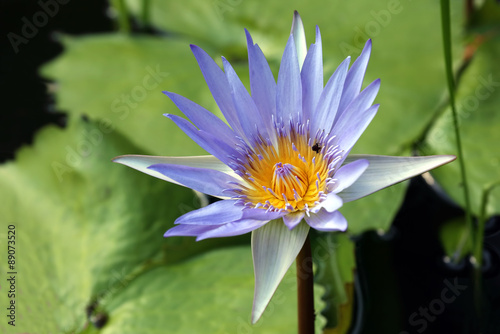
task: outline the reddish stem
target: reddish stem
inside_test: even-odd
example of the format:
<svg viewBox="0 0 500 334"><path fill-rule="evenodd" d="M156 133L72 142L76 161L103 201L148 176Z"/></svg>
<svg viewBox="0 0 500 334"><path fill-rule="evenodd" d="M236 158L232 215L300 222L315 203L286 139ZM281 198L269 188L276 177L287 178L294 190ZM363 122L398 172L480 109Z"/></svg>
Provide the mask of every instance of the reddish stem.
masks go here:
<svg viewBox="0 0 500 334"><path fill-rule="evenodd" d="M311 246L308 236L303 246L296 259L297 275L298 303L298 334L314 334L315 329L314 322L315 318L314 311L313 271L313 264L311 250Z"/></svg>

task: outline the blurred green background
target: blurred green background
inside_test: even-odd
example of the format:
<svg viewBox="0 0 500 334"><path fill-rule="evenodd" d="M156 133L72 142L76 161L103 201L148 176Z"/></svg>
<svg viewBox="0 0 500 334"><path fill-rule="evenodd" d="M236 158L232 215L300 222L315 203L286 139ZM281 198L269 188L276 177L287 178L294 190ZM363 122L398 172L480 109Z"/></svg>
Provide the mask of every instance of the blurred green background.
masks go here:
<svg viewBox="0 0 500 334"><path fill-rule="evenodd" d="M290 29L294 9L301 13L309 45L313 41L316 24L322 32L325 80L347 55L356 59L368 37L373 39L373 49L364 85L380 77L383 83L376 102L382 104L379 112L352 152L356 153L398 155L431 154L456 154L454 134L448 106L443 58L439 2L431 0L347 1L257 1L246 0L122 1L80 1L44 0L2 3L2 51L0 79L5 106L2 110L2 164L0 168L0 241L6 245L8 225L16 226L16 325L14 329L3 315L0 327L5 333L292 333L296 331L296 305L294 269L290 270L261 320L253 327L249 323L253 294L253 270L248 236L194 242L194 238L162 238L177 217L203 204L193 192L112 163L110 159L120 154L197 155L206 153L161 114L181 114L161 91L168 90L185 96L221 116L188 45L199 45L220 63L221 54L229 60L248 88L248 71L244 28L248 29L268 59L275 78ZM453 64L458 83L456 95L474 216L478 216L486 197L486 217L500 215L500 151L500 90L500 6L494 1L477 1L471 9L464 1L451 2ZM350 324L363 318L359 286L355 289L356 265L355 249L361 244L351 240L374 231L380 236L386 235L407 193L407 182L344 206L341 210L349 221L348 233L314 234L317 271L316 299L317 303L317 333L345 333L349 330L366 333L393 333L419 329L407 322L414 309L397 310L398 287L368 303L389 310L383 318L358 330ZM425 180L440 187L441 193L459 209L464 203L457 162L435 170ZM467 253L469 243L461 243L465 230L461 214L452 222L441 218L443 254ZM5 250L1 262L0 306L4 311L9 302L4 285L8 270ZM394 262L380 256L380 270L390 284ZM426 248L425 232L417 242Z"/></svg>

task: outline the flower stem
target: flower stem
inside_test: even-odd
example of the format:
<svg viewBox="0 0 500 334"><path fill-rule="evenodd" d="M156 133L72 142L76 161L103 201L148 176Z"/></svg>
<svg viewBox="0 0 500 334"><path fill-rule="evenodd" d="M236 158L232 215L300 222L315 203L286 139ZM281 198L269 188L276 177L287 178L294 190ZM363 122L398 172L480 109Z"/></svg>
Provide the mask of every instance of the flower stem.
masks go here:
<svg viewBox="0 0 500 334"><path fill-rule="evenodd" d="M474 271L475 291L475 297L476 311L479 318L482 309L481 302L482 280L483 250L484 236L484 232L486 221L486 210L489 198L490 193L496 186L500 185L500 181L491 185L484 190L482 196L481 203L481 207L480 214L478 218L478 223L475 241L474 244L472 262Z"/></svg>
<svg viewBox="0 0 500 334"><path fill-rule="evenodd" d="M470 198L466 174L466 170L464 162L464 156L461 142L461 138L455 102L455 84L452 69L451 31L450 22L450 9L449 0L441 0L441 15L445 64L448 88L453 119L456 141L458 161L459 162L461 177L461 181L463 188L465 202L466 222L469 233L469 237L474 237L474 227L472 222L471 213Z"/></svg>
<svg viewBox="0 0 500 334"><path fill-rule="evenodd" d="M303 246L296 259L297 277L298 303L298 334L313 334L315 330L314 323L315 317L314 312L313 267L312 269L313 264L309 237L307 237Z"/></svg>

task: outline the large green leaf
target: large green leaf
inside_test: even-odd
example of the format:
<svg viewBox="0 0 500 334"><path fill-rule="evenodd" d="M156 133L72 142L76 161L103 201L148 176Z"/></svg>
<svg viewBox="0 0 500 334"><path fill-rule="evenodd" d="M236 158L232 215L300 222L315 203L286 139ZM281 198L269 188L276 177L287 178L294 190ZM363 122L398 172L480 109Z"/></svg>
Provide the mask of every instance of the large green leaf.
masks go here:
<svg viewBox="0 0 500 334"><path fill-rule="evenodd" d="M1 227L1 239L7 241L7 225L14 225L16 230L17 314L16 332L79 332L86 322L85 307L97 298L121 291L123 281L131 280L153 267L173 263L214 247L242 242L237 238L228 238L196 243L190 238L163 238L163 234L178 216L200 206L191 190L176 186L112 163L111 158L125 151L141 152L106 124L77 119L65 130L49 127L38 133L33 147L26 147L18 152L16 160L0 167ZM1 305L8 305L7 294L1 293ZM1 266L3 278L8 268ZM7 326L3 320L1 326Z"/></svg>
<svg viewBox="0 0 500 334"><path fill-rule="evenodd" d="M498 60L500 56L500 40L497 36L480 46L470 64L461 77L456 95L457 113L461 132L465 163L473 213L479 215L482 195L485 190L496 183L500 182L500 152L497 147L500 140L500 114L498 110L500 103L500 64ZM422 149L425 153L440 154L446 152L456 153L455 138L451 110L448 108L429 131ZM450 196L460 205L464 206L463 190L458 163L453 163L439 169L435 174L436 178ZM492 192L488 201L487 211L488 215L500 213L500 199L497 192Z"/></svg>
<svg viewBox="0 0 500 334"><path fill-rule="evenodd" d="M102 311L108 313L110 320L102 334L152 333L160 331L166 333L284 333L296 331L296 282L294 266L288 272L259 322L254 326L250 325L250 316L252 304L254 283L251 251L249 246L213 251L177 265L155 269L143 275L129 284L121 294L102 303ZM320 298L316 298L316 306L321 309ZM320 316L318 326L323 323Z"/></svg>

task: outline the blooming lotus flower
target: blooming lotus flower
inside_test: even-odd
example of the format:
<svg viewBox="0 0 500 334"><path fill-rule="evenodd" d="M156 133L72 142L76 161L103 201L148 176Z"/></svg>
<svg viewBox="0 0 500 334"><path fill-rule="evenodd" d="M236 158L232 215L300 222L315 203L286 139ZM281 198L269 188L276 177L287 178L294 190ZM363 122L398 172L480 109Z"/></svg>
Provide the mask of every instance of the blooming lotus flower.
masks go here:
<svg viewBox="0 0 500 334"><path fill-rule="evenodd" d="M261 50L246 30L251 96L227 60L222 58L224 71L199 47L192 45L191 49L200 67L211 93L229 125L204 108L173 92L164 92L191 122L179 116L166 114L181 130L212 155L187 157L167 157L128 155L117 157L114 161L167 181L217 197L222 200L183 215L176 220L176 226L165 232L165 237L178 236L196 236L198 240L209 238L233 236L252 232L252 247L255 276L255 290L252 318L253 324L259 319L281 280L301 249L311 228L323 231L346 231L347 221L338 210L344 203L358 199L453 160L455 156L399 157L367 155L349 155L351 149L377 112L379 105L372 105L380 87L380 79L375 80L360 92L371 50L371 40L367 42L361 54L349 69L350 57L342 62L324 86L323 81L321 31L316 27L316 41L307 50L302 22L296 12L289 39L285 48L276 82Z"/></svg>

